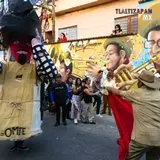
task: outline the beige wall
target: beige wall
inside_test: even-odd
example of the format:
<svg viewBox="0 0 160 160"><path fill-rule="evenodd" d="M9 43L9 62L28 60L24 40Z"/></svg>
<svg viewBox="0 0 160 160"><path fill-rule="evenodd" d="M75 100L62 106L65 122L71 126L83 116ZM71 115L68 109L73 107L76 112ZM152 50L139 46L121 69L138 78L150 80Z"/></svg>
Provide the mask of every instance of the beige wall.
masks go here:
<svg viewBox="0 0 160 160"><path fill-rule="evenodd" d="M60 0L56 1L56 10L57 12L63 10L64 10L75 7L90 3L98 1L99 0Z"/></svg>
<svg viewBox="0 0 160 160"><path fill-rule="evenodd" d="M86 38L90 37L103 36L110 35L114 27L114 18L124 16L126 16L121 14L116 14L115 8L138 8L138 4L137 0L120 0L120 1L109 3L108 3L87 9L71 13L56 17L56 40L58 37L58 28L60 28L72 26L77 25L78 27L78 39L81 38ZM82 1L86 1L84 0L75 0L78 2ZM62 0L60 0L65 2L66 0ZM68 1L73 1L71 0L67 0ZM57 2L57 6L58 8L58 4Z"/></svg>

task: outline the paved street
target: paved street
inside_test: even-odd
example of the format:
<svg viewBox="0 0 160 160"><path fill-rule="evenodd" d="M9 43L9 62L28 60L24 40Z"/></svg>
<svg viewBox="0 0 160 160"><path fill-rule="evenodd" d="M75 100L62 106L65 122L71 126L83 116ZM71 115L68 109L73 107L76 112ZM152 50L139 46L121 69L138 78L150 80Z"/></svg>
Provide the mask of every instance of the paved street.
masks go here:
<svg viewBox="0 0 160 160"><path fill-rule="evenodd" d="M49 113L45 113L43 128L44 133L42 135L32 138L25 143L29 146L31 150L23 153L19 152L9 152L9 148L12 142L0 142L0 160L67 160L117 160L117 149L116 138L118 135L114 122L113 118L109 116L106 116L102 118L97 118L97 125L83 124L74 125L72 121L68 121L68 127L62 126L56 128L52 125L55 123L55 118L51 115Z"/></svg>

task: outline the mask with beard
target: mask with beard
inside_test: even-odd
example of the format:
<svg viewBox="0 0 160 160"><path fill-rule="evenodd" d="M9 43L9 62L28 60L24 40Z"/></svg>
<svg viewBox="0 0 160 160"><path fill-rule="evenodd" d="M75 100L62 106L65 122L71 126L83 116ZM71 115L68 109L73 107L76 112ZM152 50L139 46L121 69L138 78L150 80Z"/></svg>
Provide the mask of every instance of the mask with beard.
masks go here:
<svg viewBox="0 0 160 160"><path fill-rule="evenodd" d="M12 55L17 62L23 65L24 64L28 61L29 61L33 52L32 50L31 41L29 39L25 38L24 37L23 41L18 40L16 41L12 41L9 45L11 52ZM21 51L23 52L24 51L27 53L25 54L17 53Z"/></svg>
<svg viewBox="0 0 160 160"><path fill-rule="evenodd" d="M21 63L19 64L24 65L27 61L27 56L24 54L19 54L18 57L18 63Z"/></svg>

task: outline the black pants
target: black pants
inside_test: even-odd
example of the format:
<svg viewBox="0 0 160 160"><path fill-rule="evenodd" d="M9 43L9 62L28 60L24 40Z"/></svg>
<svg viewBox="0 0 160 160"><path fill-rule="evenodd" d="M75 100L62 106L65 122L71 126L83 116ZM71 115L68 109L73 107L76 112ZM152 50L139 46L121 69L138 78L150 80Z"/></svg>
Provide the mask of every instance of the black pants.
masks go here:
<svg viewBox="0 0 160 160"><path fill-rule="evenodd" d="M44 107L45 103L44 105L45 95L45 83L41 83L40 97L40 110L41 116L41 120L43 120L43 115Z"/></svg>
<svg viewBox="0 0 160 160"><path fill-rule="evenodd" d="M70 100L66 107L66 118L69 119L70 119L70 117L71 105L72 105L71 102Z"/></svg>
<svg viewBox="0 0 160 160"><path fill-rule="evenodd" d="M62 122L64 123L66 120L66 105L56 104L56 119L57 123L61 124L60 123L60 119L61 107L62 109Z"/></svg>

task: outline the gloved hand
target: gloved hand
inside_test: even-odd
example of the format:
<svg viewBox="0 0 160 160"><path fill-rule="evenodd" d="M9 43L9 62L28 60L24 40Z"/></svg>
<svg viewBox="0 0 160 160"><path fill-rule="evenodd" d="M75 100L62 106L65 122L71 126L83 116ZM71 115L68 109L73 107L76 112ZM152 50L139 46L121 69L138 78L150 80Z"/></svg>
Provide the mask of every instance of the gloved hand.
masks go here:
<svg viewBox="0 0 160 160"><path fill-rule="evenodd" d="M32 47L39 45L42 45L42 42L41 37L37 28L36 27L35 33L36 31L36 37L31 40Z"/></svg>

